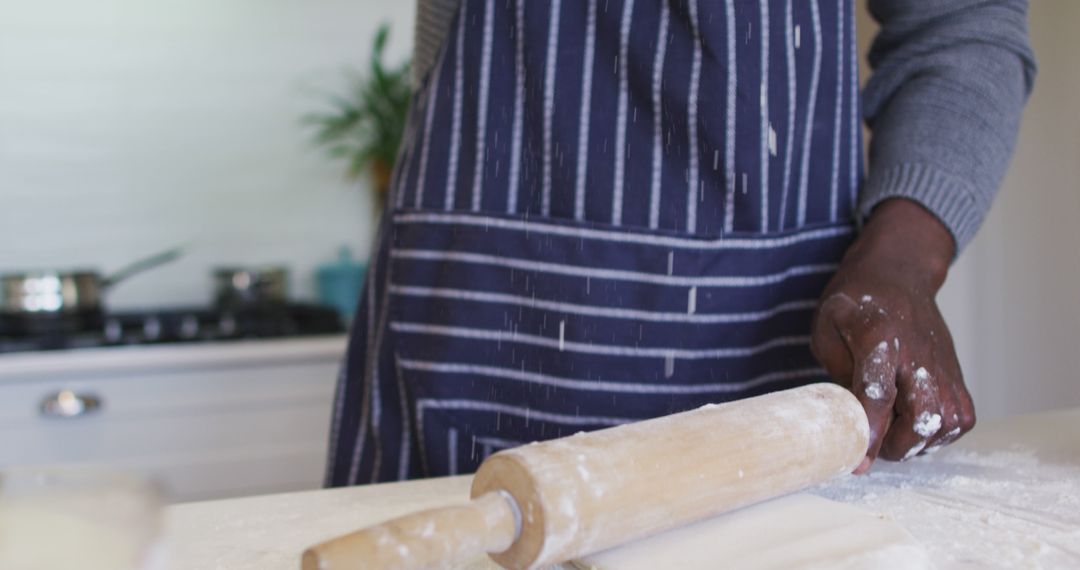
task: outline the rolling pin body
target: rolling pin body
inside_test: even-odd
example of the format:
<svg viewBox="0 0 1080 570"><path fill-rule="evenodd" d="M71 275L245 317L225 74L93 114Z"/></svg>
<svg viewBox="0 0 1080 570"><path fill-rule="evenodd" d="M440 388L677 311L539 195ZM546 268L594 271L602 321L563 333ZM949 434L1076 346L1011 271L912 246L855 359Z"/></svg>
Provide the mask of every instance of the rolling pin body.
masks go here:
<svg viewBox="0 0 1080 570"><path fill-rule="evenodd" d="M487 532L504 538L487 542L505 544L505 536L514 537L508 548L497 552L491 547L491 557L506 568L531 568L561 562L807 487L853 470L864 457L868 444L869 425L860 404L849 392L832 384L818 384L721 405L713 405L677 414L502 451L488 458L475 474L471 494L492 513ZM366 568L379 568L367 562L378 560L370 533L383 532L393 521L309 549L311 568L336 569L362 564ZM450 560L418 556L393 567L424 568ZM500 496L509 508L492 506ZM459 548L452 557L464 557L470 554ZM421 525L424 513L409 516ZM368 536L366 543L356 537Z"/></svg>

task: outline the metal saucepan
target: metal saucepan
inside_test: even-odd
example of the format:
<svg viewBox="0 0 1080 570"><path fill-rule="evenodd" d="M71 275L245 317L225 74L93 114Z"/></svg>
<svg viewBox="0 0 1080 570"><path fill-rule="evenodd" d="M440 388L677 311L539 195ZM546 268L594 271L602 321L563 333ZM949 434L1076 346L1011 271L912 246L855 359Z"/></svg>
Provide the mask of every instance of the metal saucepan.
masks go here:
<svg viewBox="0 0 1080 570"><path fill-rule="evenodd" d="M106 277L94 271L38 271L0 276L0 299L2 303L0 310L9 315L33 316L82 314L101 311L104 292L121 281L134 275L173 261L182 255L183 248L174 248L139 260Z"/></svg>
<svg viewBox="0 0 1080 570"><path fill-rule="evenodd" d="M265 266L261 267L223 267L215 269L213 273L215 285L215 301L219 307L234 307L273 303L282 303L287 300L288 280L288 269L278 266Z"/></svg>

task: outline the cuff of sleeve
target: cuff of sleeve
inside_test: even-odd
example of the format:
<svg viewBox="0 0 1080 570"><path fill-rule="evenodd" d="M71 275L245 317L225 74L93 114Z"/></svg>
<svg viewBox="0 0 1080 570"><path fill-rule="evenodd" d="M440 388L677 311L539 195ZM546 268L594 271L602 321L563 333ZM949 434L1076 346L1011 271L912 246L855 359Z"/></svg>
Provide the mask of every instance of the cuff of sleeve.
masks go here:
<svg viewBox="0 0 1080 570"><path fill-rule="evenodd" d="M975 194L968 183L933 167L922 164L902 164L879 170L872 169L861 192L858 208L859 223L865 222L874 207L883 201L892 198L905 198L917 202L937 217L951 232L956 242L957 255L971 241L982 222L984 209L975 198Z"/></svg>

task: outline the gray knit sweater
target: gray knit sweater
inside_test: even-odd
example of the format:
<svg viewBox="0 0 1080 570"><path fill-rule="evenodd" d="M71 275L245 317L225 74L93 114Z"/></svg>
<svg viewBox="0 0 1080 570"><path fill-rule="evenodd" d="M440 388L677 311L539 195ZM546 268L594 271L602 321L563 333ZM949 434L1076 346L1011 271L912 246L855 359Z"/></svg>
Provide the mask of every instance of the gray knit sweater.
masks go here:
<svg viewBox="0 0 1080 570"><path fill-rule="evenodd" d="M873 72L863 92L864 116L872 131L867 177L860 193L858 216L863 220L877 204L888 198L902 197L917 201L933 213L951 230L960 251L971 239L987 214L1012 155L1023 105L1034 83L1035 63L1027 35L1027 0L867 0L872 15L882 26L868 56ZM433 66L459 0L418 0L414 69L420 78Z"/></svg>

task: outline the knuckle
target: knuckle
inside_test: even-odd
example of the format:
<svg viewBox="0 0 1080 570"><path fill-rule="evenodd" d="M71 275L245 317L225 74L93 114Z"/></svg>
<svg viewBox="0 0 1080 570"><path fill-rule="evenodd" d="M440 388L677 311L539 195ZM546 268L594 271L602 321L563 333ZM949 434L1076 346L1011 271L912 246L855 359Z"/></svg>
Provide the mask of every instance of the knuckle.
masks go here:
<svg viewBox="0 0 1080 570"><path fill-rule="evenodd" d="M868 347L871 351L885 342L887 353L895 351L894 339L899 337L899 332L893 323L879 319L863 319L854 324L851 328L852 339L859 345Z"/></svg>
<svg viewBox="0 0 1080 570"><path fill-rule="evenodd" d="M900 319L908 321L914 312L914 304L908 296L894 291L874 296L864 296L860 299L859 308L863 314L875 316L888 320Z"/></svg>
<svg viewBox="0 0 1080 570"><path fill-rule="evenodd" d="M971 411L965 411L958 414L958 427L965 432L970 431L976 426L976 417L974 411L970 410Z"/></svg>
<svg viewBox="0 0 1080 570"><path fill-rule="evenodd" d="M853 300L846 294L842 292L836 292L824 298L820 303L820 307L823 312L834 312L844 308L852 307L856 306Z"/></svg>
<svg viewBox="0 0 1080 570"><path fill-rule="evenodd" d="M956 412L944 414L942 427L938 434L938 438L945 444L953 442L964 434L972 430L975 427L976 419L973 412L969 412L958 408Z"/></svg>

